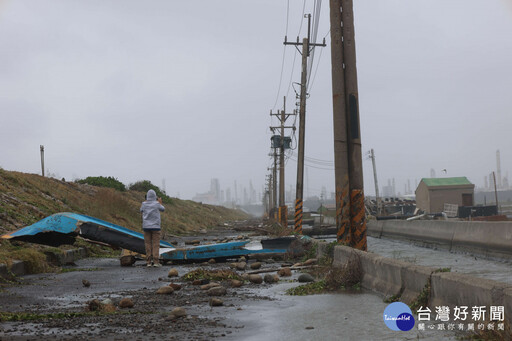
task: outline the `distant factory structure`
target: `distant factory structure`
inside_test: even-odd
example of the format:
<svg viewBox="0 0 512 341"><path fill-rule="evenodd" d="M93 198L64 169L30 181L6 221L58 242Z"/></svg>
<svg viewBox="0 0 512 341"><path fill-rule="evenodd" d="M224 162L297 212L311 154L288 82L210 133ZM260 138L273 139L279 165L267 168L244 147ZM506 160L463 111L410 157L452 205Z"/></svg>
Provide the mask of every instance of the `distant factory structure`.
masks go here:
<svg viewBox="0 0 512 341"><path fill-rule="evenodd" d="M502 176L501 163L500 151L498 149L496 152L496 173L492 172L487 176L484 176L484 191L505 190L510 189L508 178L508 174L504 177Z"/></svg>
<svg viewBox="0 0 512 341"><path fill-rule="evenodd" d="M198 193L191 199L194 201L212 205L220 205L228 207L234 207L238 205L262 204L258 200L258 194L253 186L252 181L249 182L249 188L243 187L239 188L236 181L234 183L234 190L228 186L225 190L221 189L219 178L212 178L210 181L210 191L203 193Z"/></svg>

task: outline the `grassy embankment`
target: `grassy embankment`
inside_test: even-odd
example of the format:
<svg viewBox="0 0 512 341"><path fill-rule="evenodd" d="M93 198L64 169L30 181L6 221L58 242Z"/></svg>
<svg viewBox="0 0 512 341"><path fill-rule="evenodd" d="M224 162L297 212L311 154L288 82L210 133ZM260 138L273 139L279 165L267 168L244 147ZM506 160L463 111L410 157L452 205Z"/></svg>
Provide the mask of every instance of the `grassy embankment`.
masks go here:
<svg viewBox="0 0 512 341"><path fill-rule="evenodd" d="M139 211L141 203L144 199L144 192L130 190L122 191L72 182L67 182L32 174L8 171L0 169L0 235L7 233L32 224L50 215L60 212L74 212L88 215L120 225L136 231L141 231L141 217ZM164 204L166 210L161 214L163 235L186 235L211 227L226 221L240 220L248 218L243 212L229 209L219 206L205 205L191 201L168 198ZM17 259L29 261L30 272L49 271L49 266L44 261L45 257L44 252L48 247L28 243L0 240L0 263L10 263L12 259ZM76 246L87 245L99 253L105 252L98 247L78 241Z"/></svg>

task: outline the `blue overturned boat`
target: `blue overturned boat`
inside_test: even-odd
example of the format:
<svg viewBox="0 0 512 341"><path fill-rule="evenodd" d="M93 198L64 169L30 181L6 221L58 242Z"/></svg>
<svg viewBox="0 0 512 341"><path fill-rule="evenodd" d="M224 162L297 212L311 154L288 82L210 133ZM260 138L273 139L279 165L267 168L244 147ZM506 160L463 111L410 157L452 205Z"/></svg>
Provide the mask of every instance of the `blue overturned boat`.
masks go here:
<svg viewBox="0 0 512 341"><path fill-rule="evenodd" d="M57 246L65 244L72 244L78 236L90 241L103 243L145 255L144 237L142 233L92 217L80 214L67 212L65 213L58 213L43 219L29 226L1 236L4 239L17 240L53 246ZM249 241L242 241L178 248L165 241L160 240L160 257L164 260L174 260L178 261L191 260L201 260L213 258L231 258L253 254L272 253L281 254L285 253L293 238L278 238L261 241L261 246L248 247Z"/></svg>

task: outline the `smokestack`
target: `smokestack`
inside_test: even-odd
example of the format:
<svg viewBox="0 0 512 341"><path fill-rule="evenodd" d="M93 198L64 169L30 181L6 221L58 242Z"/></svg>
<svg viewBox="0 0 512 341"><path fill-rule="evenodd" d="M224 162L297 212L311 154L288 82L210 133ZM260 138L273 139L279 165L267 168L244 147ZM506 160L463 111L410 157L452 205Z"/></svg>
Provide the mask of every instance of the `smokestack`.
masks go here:
<svg viewBox="0 0 512 341"><path fill-rule="evenodd" d="M497 171L496 177L497 177L496 181L497 187L501 189L502 187L501 167L500 162L500 152L498 149L496 152Z"/></svg>

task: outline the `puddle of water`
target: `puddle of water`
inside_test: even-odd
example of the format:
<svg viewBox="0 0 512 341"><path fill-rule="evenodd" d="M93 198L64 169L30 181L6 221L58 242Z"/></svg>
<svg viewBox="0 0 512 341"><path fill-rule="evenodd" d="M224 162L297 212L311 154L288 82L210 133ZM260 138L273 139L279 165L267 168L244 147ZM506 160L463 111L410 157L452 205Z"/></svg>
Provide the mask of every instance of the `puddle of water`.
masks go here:
<svg viewBox="0 0 512 341"><path fill-rule="evenodd" d="M381 298L372 293L363 291L356 294L329 294L305 296L290 296L285 294L286 289L299 285L297 282L292 283L287 282L263 288L251 288L246 291L261 296L269 296L273 300L246 301L237 312L228 311L224 313L228 324L238 325L237 330L231 335L226 336L225 340L246 340L250 341L269 340L347 340L351 339L362 340L406 340L417 339L433 341L438 340L456 340L454 333L435 331L419 332L416 327L408 332L396 332L389 329L385 326L382 313L388 304L383 302Z"/></svg>

